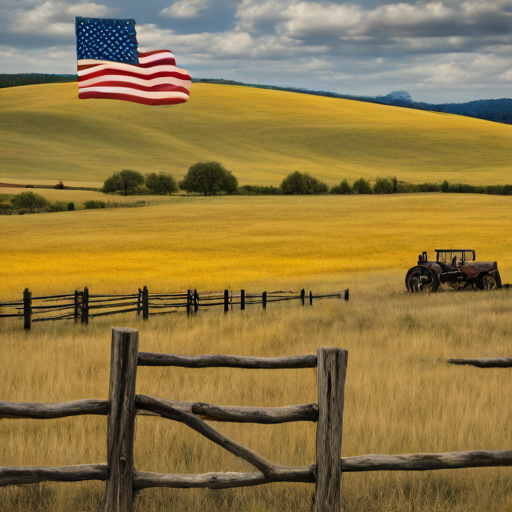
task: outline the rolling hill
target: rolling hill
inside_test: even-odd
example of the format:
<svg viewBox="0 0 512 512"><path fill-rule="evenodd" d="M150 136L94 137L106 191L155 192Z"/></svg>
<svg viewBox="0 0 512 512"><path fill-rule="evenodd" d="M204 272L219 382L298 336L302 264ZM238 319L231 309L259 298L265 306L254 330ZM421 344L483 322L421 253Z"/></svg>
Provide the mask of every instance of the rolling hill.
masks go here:
<svg viewBox="0 0 512 512"><path fill-rule="evenodd" d="M78 100L75 83L24 86L0 90L0 151L2 155L0 178L7 181L60 180L66 182L99 183L113 172L128 168L143 172L168 171L180 178L196 161L219 160L238 177L241 184L279 184L283 177L294 170L307 171L332 185L343 179L396 175L400 179L416 182L451 180L479 184L502 184L512 181L512 126L447 114L414 110L341 99L309 96L277 91L208 84L195 84L188 104L169 107L149 107L125 102L96 100Z"/></svg>

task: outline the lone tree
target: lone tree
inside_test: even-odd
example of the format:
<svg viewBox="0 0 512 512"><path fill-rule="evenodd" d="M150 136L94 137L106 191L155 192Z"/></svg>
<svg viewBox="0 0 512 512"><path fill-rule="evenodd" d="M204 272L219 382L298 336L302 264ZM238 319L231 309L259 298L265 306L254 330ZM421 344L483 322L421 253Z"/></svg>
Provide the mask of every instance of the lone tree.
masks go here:
<svg viewBox="0 0 512 512"><path fill-rule="evenodd" d="M238 179L220 163L211 161L213 162L200 162L190 167L183 180L179 183L179 187L187 192L192 192L201 193L205 196L214 195L220 192L231 194L236 192L238 188Z"/></svg>
<svg viewBox="0 0 512 512"><path fill-rule="evenodd" d="M326 194L329 190L328 185L307 173L300 173L299 171L295 171L287 176L281 183L281 189L286 194L299 194L303 195L310 194Z"/></svg>
<svg viewBox="0 0 512 512"><path fill-rule="evenodd" d="M146 188L154 195L165 195L170 194L177 191L178 187L176 181L173 176L167 173L162 172L158 174L154 173L146 174L145 182Z"/></svg>
<svg viewBox="0 0 512 512"><path fill-rule="evenodd" d="M105 181L102 190L105 193L114 193L119 192L125 196L135 193L138 187L142 186L144 183L144 177L140 172L133 170L123 170L118 173L115 173Z"/></svg>

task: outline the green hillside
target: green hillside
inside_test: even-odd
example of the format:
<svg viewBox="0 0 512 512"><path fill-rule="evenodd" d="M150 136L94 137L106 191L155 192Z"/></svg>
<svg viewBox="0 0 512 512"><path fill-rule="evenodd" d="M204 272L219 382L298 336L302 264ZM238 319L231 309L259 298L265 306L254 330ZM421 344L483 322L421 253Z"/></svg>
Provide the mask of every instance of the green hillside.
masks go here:
<svg viewBox="0 0 512 512"><path fill-rule="evenodd" d="M285 175L294 170L307 171L332 185L343 179L396 175L401 179L414 182L450 180L481 184L496 184L512 182L512 126L452 115L344 100L241 87L204 84L194 84L190 101L182 106L152 107L125 102L102 100L78 100L76 83L25 86L0 90L0 151L2 155L0 179L14 180L62 180L66 182L101 182L114 171L129 168L143 172L168 171L179 177L196 161L219 160L238 177L241 184L278 184Z"/></svg>

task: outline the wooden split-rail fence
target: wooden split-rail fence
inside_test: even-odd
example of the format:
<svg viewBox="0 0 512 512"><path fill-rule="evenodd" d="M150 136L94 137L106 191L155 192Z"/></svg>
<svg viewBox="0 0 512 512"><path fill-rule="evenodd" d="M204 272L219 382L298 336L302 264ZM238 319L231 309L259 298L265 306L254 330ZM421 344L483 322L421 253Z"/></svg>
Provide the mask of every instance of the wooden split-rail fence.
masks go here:
<svg viewBox="0 0 512 512"><path fill-rule="evenodd" d="M312 291L307 292L303 289L298 293L282 291L255 293L248 293L244 290L235 293L231 289L220 292L206 292L200 293L196 290L166 294L162 293L151 293L146 286L135 294L121 295L91 295L87 287L72 294L33 297L30 289L25 289L22 300L0 303L0 318L24 318L24 329L30 329L32 322L69 319L87 326L90 318L134 312L145 320L151 315L174 313L181 310L186 311L189 316L201 310L222 306L225 313L236 307L244 311L247 306L261 304L264 310L269 303L289 301L300 301L303 307L306 304L313 305L313 300L339 298L349 301L349 289L334 293L314 295Z"/></svg>
<svg viewBox="0 0 512 512"><path fill-rule="evenodd" d="M398 471L447 469L512 465L512 451L480 451L391 455L369 455L341 458L345 379L347 366L347 351L333 347L318 348L317 355L268 358L221 355L189 356L138 352L138 331L130 328L114 328L112 333L109 399L105 400L90 399L48 404L0 402L0 417L47 419L89 414L107 416L107 463L58 467L0 467L0 486L40 483L44 481L69 482L89 480L106 481L105 494L101 508L102 512L132 512L135 493L151 487L220 489L261 485L273 482L300 482L316 484L316 512L340 512L342 503L341 486L341 473L386 470ZM317 368L318 403L266 408L223 406L197 402L181 402L135 394L137 366L168 366L191 368L217 367L259 369ZM134 440L136 414L155 415L182 423L233 454L249 462L257 471L249 473L163 474L138 471L135 467ZM216 431L203 420L231 422L272 424L299 421L317 421L316 450L316 463L307 466L295 467L279 465Z"/></svg>

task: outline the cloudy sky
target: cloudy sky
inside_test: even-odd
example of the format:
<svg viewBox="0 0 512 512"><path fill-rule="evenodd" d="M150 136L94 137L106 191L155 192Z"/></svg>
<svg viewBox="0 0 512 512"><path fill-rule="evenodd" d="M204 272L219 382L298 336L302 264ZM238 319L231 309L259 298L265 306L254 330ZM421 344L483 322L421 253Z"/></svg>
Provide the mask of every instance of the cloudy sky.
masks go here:
<svg viewBox="0 0 512 512"><path fill-rule="evenodd" d="M415 100L435 103L468 101L477 99L512 97L512 0L431 0L389 3L385 0L325 1L298 0L0 0L0 73L36 72L53 73L76 73L74 16L136 19L139 50L170 49L175 53L178 66L187 69L194 78L225 78L244 82L298 87L360 95L383 95L395 90L407 90Z"/></svg>

